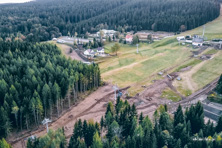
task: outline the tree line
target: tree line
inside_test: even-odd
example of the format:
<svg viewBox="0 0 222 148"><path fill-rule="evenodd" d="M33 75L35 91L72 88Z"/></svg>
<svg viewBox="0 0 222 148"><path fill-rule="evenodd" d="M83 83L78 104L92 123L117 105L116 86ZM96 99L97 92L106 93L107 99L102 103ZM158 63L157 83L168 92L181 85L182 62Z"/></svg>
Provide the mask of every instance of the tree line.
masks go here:
<svg viewBox="0 0 222 148"><path fill-rule="evenodd" d="M81 62L75 61L68 59L61 55L61 51L57 47L57 46L45 43L38 43L34 44L29 42L21 42L17 40L17 41L8 42L0 41L0 95L0 138L8 136L13 129L20 130L24 128L28 129L32 126L38 126L45 117L50 118L51 119L53 115L59 117L64 108L65 103L69 108L72 103L78 100L80 94L86 91L94 89L100 86L100 71L97 64L86 65Z"/></svg>
<svg viewBox="0 0 222 148"><path fill-rule="evenodd" d="M216 88L215 90L220 94L222 94L222 75L221 75Z"/></svg>
<svg viewBox="0 0 222 148"><path fill-rule="evenodd" d="M138 115L135 105L129 105L129 103L118 98L116 104L114 105L110 102L107 106L106 114L101 119L99 123L91 120L87 122L86 120L82 121L81 119L76 122L74 126L73 134L70 139L69 143L62 141L58 138L59 141L56 147L60 146L70 148L145 148L220 148L222 145L222 116L216 125L209 121L205 124L204 121L204 115L203 108L200 102L183 111L182 107L179 105L173 117L167 112L167 105L161 105L159 109L155 111L153 116L154 120L150 120L148 116L144 117L142 113ZM50 144L54 144L53 140L45 136L34 140L28 140L27 148L39 148L42 146L50 147ZM65 134L63 130L59 129L63 134ZM51 133L48 134L51 138Z"/></svg>
<svg viewBox="0 0 222 148"><path fill-rule="evenodd" d="M36 0L38 1L22 4L4 5L0 5L0 37L4 39L17 38L33 42L44 41L63 35L69 35L74 36L77 32L79 37L83 37L88 33L94 33L102 29L113 29L121 32L146 30L163 31L174 32L188 30L202 25L218 17L220 12L220 4L218 0L161 0L81 0L48 0L46 1L42 0Z"/></svg>

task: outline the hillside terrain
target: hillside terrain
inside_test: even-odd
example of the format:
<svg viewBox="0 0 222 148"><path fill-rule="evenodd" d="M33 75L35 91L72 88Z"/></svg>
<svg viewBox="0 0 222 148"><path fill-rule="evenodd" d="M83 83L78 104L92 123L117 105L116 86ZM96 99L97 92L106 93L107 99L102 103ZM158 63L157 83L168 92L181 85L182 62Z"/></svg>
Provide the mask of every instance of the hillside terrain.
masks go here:
<svg viewBox="0 0 222 148"><path fill-rule="evenodd" d="M144 90L143 85L147 86L153 83L157 80L163 79L163 77L158 75L158 72L165 71L165 75L174 72L178 72L182 79L181 81L173 80L173 84L177 89L183 96L187 96L196 91L202 88L209 83L219 77L222 72L220 64L222 54L222 50L216 50L210 47L200 54L197 58L193 57L193 51L198 51L201 49L194 49L190 46L184 46L180 45L176 39L177 35L173 37L164 39L160 41L150 44L141 43L139 47L139 54L136 53L136 46L122 44L117 56L112 57L107 59L102 59L98 61L100 67L103 80L116 84L121 87L132 86L130 89L131 95L135 95L135 94ZM215 21L210 22L205 25L205 35L207 39L222 38L222 24L221 20L222 16L220 15ZM202 34L203 30L203 27L198 27L198 28L185 32L177 36L187 35ZM200 60L199 57L210 53L213 57L209 60ZM106 51L109 52L113 45L112 43L105 46ZM190 68L185 71L181 71L179 70L190 66Z"/></svg>
<svg viewBox="0 0 222 148"><path fill-rule="evenodd" d="M8 37L13 38L18 38L29 41L34 42L50 40L55 37L66 35L74 36L77 32L79 36L86 37L88 33L94 33L102 29L113 29L122 32L146 30L180 32L188 29L189 30L204 24L218 17L220 8L219 2L215 0L201 0L197 1L195 0L182 0L178 1L172 0L151 0L147 1L141 0L75 0L72 1L68 0L46 0L48 1L38 0L37 1L23 4L3 5L0 6L0 29L1 33L0 37L4 39Z"/></svg>
<svg viewBox="0 0 222 148"><path fill-rule="evenodd" d="M68 108L79 99L79 94L96 88L100 86L100 73L97 65L87 65L80 62L68 59L61 55L61 53L55 45L45 44L34 44L26 42L6 42L0 41L0 53L1 57L0 74L0 138L9 136L12 129L21 130L25 128L28 129L33 126L36 127L40 125L43 118L50 117L51 119L59 117L67 106L68 104Z"/></svg>
<svg viewBox="0 0 222 148"><path fill-rule="evenodd" d="M10 147L9 143L15 148L46 148L53 147L84 148L88 147L97 148L117 148L158 147L179 148L208 147L217 148L221 147L222 127L222 110L220 104L209 104L210 100L221 104L222 82L222 45L222 6L218 0L118 0L37 0L29 3L0 5L0 120L0 147ZM217 118L211 118L204 113L207 105L211 106L207 113ZM211 141L195 141L194 138L203 138L208 137ZM193 45L195 39L204 40L197 45ZM43 124L47 119L50 124ZM207 121L209 117L215 122ZM186 40L193 41L187 44ZM183 41L177 38L184 38Z"/></svg>

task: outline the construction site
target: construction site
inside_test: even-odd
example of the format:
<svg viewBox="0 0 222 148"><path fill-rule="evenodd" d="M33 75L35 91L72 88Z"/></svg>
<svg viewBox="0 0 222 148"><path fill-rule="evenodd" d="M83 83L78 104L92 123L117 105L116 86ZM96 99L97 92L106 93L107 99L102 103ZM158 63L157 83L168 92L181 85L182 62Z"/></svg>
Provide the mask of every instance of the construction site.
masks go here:
<svg viewBox="0 0 222 148"><path fill-rule="evenodd" d="M215 38L221 38L218 33L222 34L221 23L222 15L219 18L205 25L206 30L204 36L209 39L208 46L204 45L200 47L194 48L190 46L184 46L179 44L175 36L158 41L151 44L139 44L139 52L136 51L136 46L122 45L122 44L117 56L110 57L106 59L102 58L98 62L100 67L102 79L104 84L94 91L85 93L81 95L79 101L74 103L70 108L66 102L62 113L58 119L55 114L48 124L48 128L55 130L64 127L66 138L69 140L73 132L74 124L78 119L87 120L99 121L105 113L108 102L112 102L115 103L116 97L120 95L122 100L128 100L130 104L135 104L139 114L141 111L144 115L148 115L152 120L153 114L161 104L167 104L169 113L173 115L180 103L184 110L185 108L195 104L200 100L203 104L206 120L210 119L216 122L221 114L222 115L221 105L216 103L209 102L207 99L209 93L213 91L217 84L222 71L221 61L222 57L221 42L215 41ZM47 131L45 125L48 121L45 124L35 128L14 134L8 140L14 148L24 148L28 137L34 136L39 137L45 135ZM56 44L62 51L62 52L66 57L84 62L85 61L74 52L70 53L69 52L70 47L62 44ZM202 34L203 30L203 25L201 27L185 32L180 35L185 36L188 34ZM113 46L113 42L105 46L105 50L109 50Z"/></svg>

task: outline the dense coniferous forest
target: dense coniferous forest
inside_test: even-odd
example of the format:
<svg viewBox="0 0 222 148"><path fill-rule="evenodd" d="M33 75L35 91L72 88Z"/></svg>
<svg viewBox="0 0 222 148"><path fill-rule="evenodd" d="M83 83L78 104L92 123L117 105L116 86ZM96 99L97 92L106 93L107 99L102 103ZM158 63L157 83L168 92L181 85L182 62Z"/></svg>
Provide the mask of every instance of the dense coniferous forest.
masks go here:
<svg viewBox="0 0 222 148"><path fill-rule="evenodd" d="M31 41L44 41L63 35L74 35L76 31L81 36L88 32L92 33L100 30L101 29L114 29L121 32L126 31L152 30L157 31L166 31L173 32L182 31L188 29L192 29L214 19L219 16L220 8L219 0L61 0L36 0L38 1L24 4L0 5L0 35L4 40L8 37L14 38L17 37Z"/></svg>
<svg viewBox="0 0 222 148"><path fill-rule="evenodd" d="M48 148L53 145L71 148L85 148L89 147L94 148L221 148L222 146L222 116L215 127L209 120L205 125L204 121L203 108L200 102L183 112L182 108L180 105L172 118L167 111L167 106L162 106L155 112L153 121L150 120L148 116L144 117L142 113L138 115L135 105L130 106L127 101L123 101L118 98L117 102L115 106L111 103L108 104L106 113L104 119L102 116L100 123L95 123L92 121L80 120L75 123L72 137L67 145L65 141L61 141L64 137L55 139L55 133L61 132L60 137L64 135L64 131L60 129L56 132L50 131L48 135L37 139L34 141L29 140L28 143L27 148L39 148L44 146Z"/></svg>
<svg viewBox="0 0 222 148"><path fill-rule="evenodd" d="M216 88L216 91L220 94L222 94L222 74L218 82L218 84Z"/></svg>
<svg viewBox="0 0 222 148"><path fill-rule="evenodd" d="M77 61L72 61L71 59L67 59L61 55L61 51L54 45L42 43L33 44L28 42L12 41L14 42L6 42L0 41L0 108L0 138L7 137L12 129L29 129L31 125L38 126L45 116L51 119L54 112L54 116L59 116L63 110L65 102L70 107L72 102L77 100L80 93L96 88L100 85L100 71L98 65L95 64L87 65Z"/></svg>

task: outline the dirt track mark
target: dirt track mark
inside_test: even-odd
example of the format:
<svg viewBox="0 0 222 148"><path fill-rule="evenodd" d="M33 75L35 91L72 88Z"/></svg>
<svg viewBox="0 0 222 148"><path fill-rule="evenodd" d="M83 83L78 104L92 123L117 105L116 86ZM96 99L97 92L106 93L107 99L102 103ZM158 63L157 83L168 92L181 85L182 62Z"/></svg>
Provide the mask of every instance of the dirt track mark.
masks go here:
<svg viewBox="0 0 222 148"><path fill-rule="evenodd" d="M153 104L149 104L145 106L141 107L137 107L137 110L140 110L145 109L152 106L158 107L158 104L156 103L151 103Z"/></svg>
<svg viewBox="0 0 222 148"><path fill-rule="evenodd" d="M168 106L170 108L168 109L172 111L170 112L176 111L172 109L176 109L179 104L183 105L182 106L188 102L189 102L195 99L196 98L200 97L202 95L207 94L211 91L216 87L220 77L219 77L217 78L213 81L207 85L202 89L196 92L189 96L185 99L178 102L172 104Z"/></svg>
<svg viewBox="0 0 222 148"><path fill-rule="evenodd" d="M198 86L194 81L192 78L193 74L194 74L205 64L210 60L205 60L191 68L190 70L180 74L181 77L183 81L181 82L185 82L182 84L186 83L184 84L187 85L188 89L192 91L192 93L193 93L198 90ZM218 54L218 53L214 55L211 57L216 57Z"/></svg>
<svg viewBox="0 0 222 148"><path fill-rule="evenodd" d="M106 99L111 95L115 93L114 92L111 87L111 86L105 86L98 89L98 90L88 96L88 98L80 102L79 104L72 107L72 109L69 109L68 112L67 112L60 116L60 118L59 118L49 125L49 128L54 129L54 130L60 127L60 128L67 125L72 122L81 117L91 114L101 112L105 112L106 108L97 110L99 111L88 112L98 104L102 102ZM13 146L14 147L19 148L21 147L21 143L23 140L23 139L28 137L32 135L36 135L37 137L41 136L45 134L45 129L44 127L40 127L38 130L31 132L30 132L25 135L20 137L15 140L10 142ZM93 102L93 104L89 106L88 105L86 109L81 105L87 102L89 103ZM105 95L103 95L99 97L101 99L97 99L98 95L102 92L106 92ZM79 106L81 106L82 107L78 109L80 113L76 115L73 115L76 111ZM125 90L131 87L127 87L119 90ZM110 92L106 90L109 88ZM73 127L73 126L74 125L70 126ZM107 88L105 87L109 87ZM81 110L82 108L82 112ZM87 100L88 99L88 102Z"/></svg>
<svg viewBox="0 0 222 148"><path fill-rule="evenodd" d="M155 58L159 56L163 56L165 54L163 53L159 53L157 54L152 57L141 60L142 61L135 62L129 65L118 68L104 73L102 75L103 77L108 75L112 75L111 74L122 70L131 68L139 64L141 64L141 63L151 59Z"/></svg>

